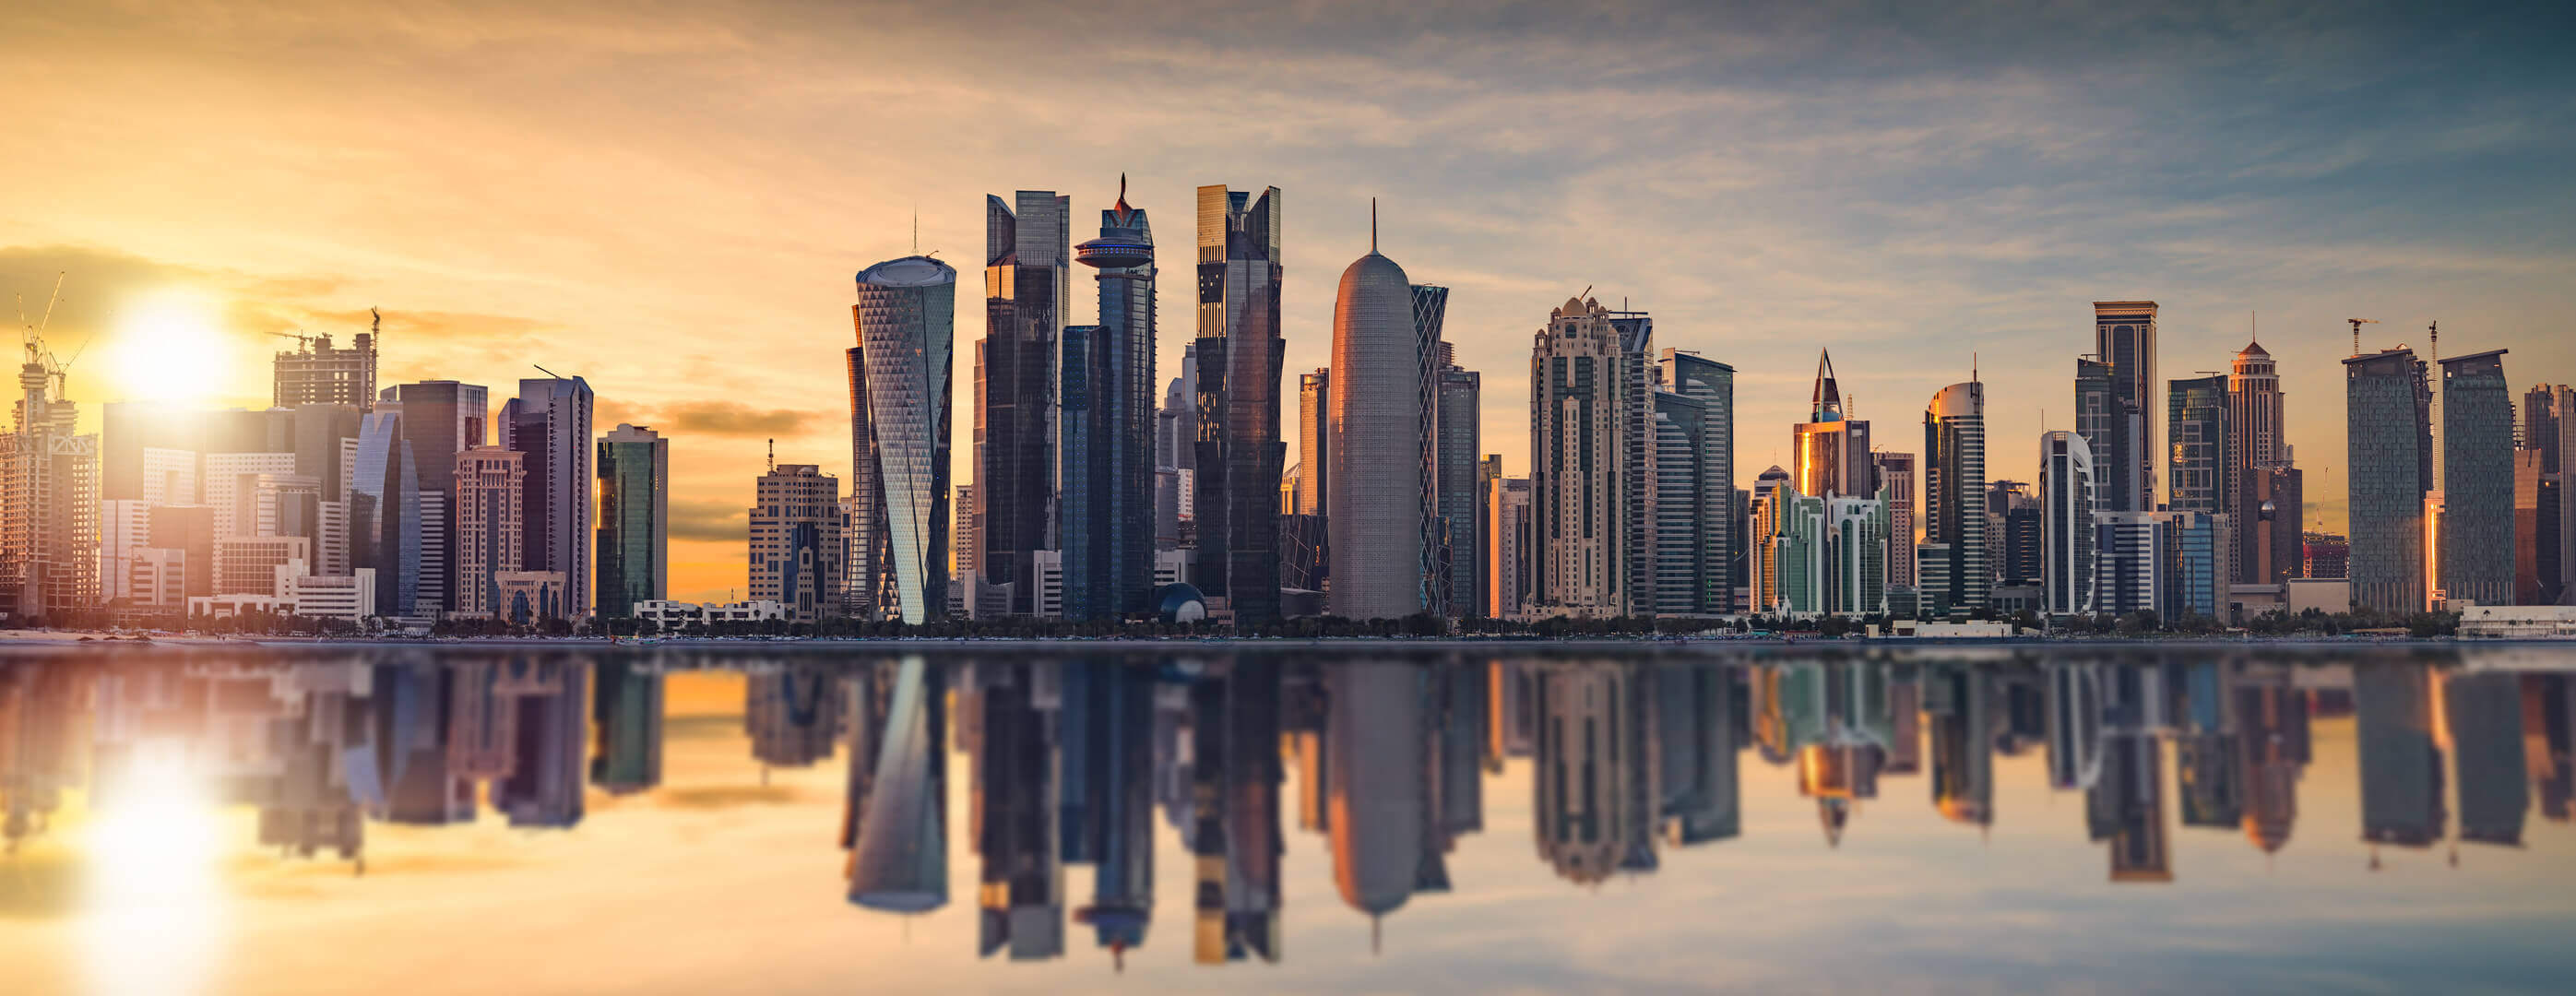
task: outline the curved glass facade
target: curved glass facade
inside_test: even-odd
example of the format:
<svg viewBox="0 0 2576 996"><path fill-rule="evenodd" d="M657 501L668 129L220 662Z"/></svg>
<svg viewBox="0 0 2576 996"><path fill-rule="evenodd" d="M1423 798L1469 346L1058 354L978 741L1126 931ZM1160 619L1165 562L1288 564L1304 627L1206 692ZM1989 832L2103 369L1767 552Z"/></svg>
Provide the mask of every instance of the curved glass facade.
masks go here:
<svg viewBox="0 0 2576 996"><path fill-rule="evenodd" d="M880 484L889 563L884 567L896 591L893 608L905 623L919 624L943 612L946 604L951 401L954 334L955 270L943 262L922 255L878 263L857 275L856 322L861 354L854 375L864 379L872 453L864 454Z"/></svg>
<svg viewBox="0 0 2576 996"><path fill-rule="evenodd" d="M1434 520L1426 507L1430 494L1425 374L1413 310L1414 296L1402 267L1374 251L1351 264L1342 276L1336 300L1332 346L1333 388L1329 403L1327 528L1329 547L1359 554L1344 559L1330 581L1329 613L1352 619L1399 618L1425 610L1425 526Z"/></svg>

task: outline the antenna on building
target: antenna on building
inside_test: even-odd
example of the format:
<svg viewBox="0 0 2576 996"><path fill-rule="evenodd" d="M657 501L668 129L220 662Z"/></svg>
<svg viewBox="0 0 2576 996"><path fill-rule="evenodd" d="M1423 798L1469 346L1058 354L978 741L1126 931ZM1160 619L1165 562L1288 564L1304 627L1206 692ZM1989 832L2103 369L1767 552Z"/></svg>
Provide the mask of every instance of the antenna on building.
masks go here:
<svg viewBox="0 0 2576 996"><path fill-rule="evenodd" d="M917 256L920 252L919 241L919 214L917 201L913 211L912 240L912 250Z"/></svg>
<svg viewBox="0 0 2576 996"><path fill-rule="evenodd" d="M560 380L565 378L550 371L540 365L532 364L533 367L541 372L546 373L548 377Z"/></svg>
<svg viewBox="0 0 2576 996"><path fill-rule="evenodd" d="M1372 196L1371 203L1371 254L1377 253L1378 247L1377 199Z"/></svg>
<svg viewBox="0 0 2576 996"><path fill-rule="evenodd" d="M371 320L371 335L380 335L381 325L381 315L378 308L371 306L370 310Z"/></svg>
<svg viewBox="0 0 2576 996"><path fill-rule="evenodd" d="M773 438L767 440L768 447L767 466L768 472L772 474L776 473L775 450L775 442Z"/></svg>

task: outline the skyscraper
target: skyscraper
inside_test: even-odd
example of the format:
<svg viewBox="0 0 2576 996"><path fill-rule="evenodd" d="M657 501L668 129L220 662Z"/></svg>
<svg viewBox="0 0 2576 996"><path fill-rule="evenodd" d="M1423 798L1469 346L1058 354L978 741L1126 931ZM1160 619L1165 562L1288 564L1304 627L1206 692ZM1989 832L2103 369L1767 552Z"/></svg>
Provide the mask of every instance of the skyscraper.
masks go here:
<svg viewBox="0 0 2576 996"><path fill-rule="evenodd" d="M16 432L0 437L0 537L0 605L8 606L18 620L94 608L99 604L100 496L98 435L77 433L77 407L63 395L65 375L40 340L30 336L21 370Z"/></svg>
<svg viewBox="0 0 2576 996"><path fill-rule="evenodd" d="M1801 495L1828 497L1872 497L1876 494L1868 421L1846 421L1840 393L1827 352L1820 350L1809 421L1794 426L1792 484Z"/></svg>
<svg viewBox="0 0 2576 996"><path fill-rule="evenodd" d="M526 517L524 570L561 573L566 581L564 617L577 620L590 613L590 598L593 495L593 392L582 377L522 378L518 397L504 404L500 421L503 447L532 454L525 462L527 495L522 507ZM379 588L387 586L380 571Z"/></svg>
<svg viewBox="0 0 2576 996"><path fill-rule="evenodd" d="M877 594L859 608L918 624L944 611L946 604L951 389L954 330L955 271L945 263L925 256L910 256L873 265L857 274L858 303L852 309L859 347L852 359L856 483L867 501L854 503L852 516L870 519L867 534L856 538L883 553L876 579L856 579Z"/></svg>
<svg viewBox="0 0 2576 996"><path fill-rule="evenodd" d="M1533 537L1531 553L1534 612L1610 618L1634 613L1648 595L1631 582L1650 573L1650 565L1636 564L1648 541L1646 464L1652 426L1643 360L1651 348L1651 325L1642 313L1613 312L1594 299L1568 299L1534 336L1531 385Z"/></svg>
<svg viewBox="0 0 2576 996"><path fill-rule="evenodd" d="M450 562L456 592L449 611L488 618L502 611L497 574L521 571L524 558L523 532L524 464L527 453L480 445L457 455L451 473L455 490L454 517L451 527L456 555Z"/></svg>
<svg viewBox="0 0 2576 996"><path fill-rule="evenodd" d="M1700 425L1690 512L1694 517L1689 543L1697 560L1691 571L1698 586L1693 613L1727 613L1735 611L1734 583L1730 566L1739 556L1744 540L1735 525L1733 472L1733 367L1687 350L1667 347L1658 354L1660 382L1664 389L1698 402Z"/></svg>
<svg viewBox="0 0 2576 996"><path fill-rule="evenodd" d="M2152 301L2098 301L2094 303L2096 323L2096 358L2107 367L2109 396L2107 440L2087 434L2098 462L2118 467L2104 476L2113 486L2114 511L2143 511L2153 509L2159 451L2151 417L2155 410L2157 304ZM2079 398L2082 392L2082 375L2079 363ZM2079 402L2079 418L2085 410Z"/></svg>
<svg viewBox="0 0 2576 996"><path fill-rule="evenodd" d="M2172 380L2168 395L2168 429L2172 441L2168 473L2168 507L2173 511L2231 513L2238 496L2231 486L2232 455L2228 452L2230 401L2226 375Z"/></svg>
<svg viewBox="0 0 2576 996"><path fill-rule="evenodd" d="M1871 455L1882 493L1889 506L1890 528L1887 573L1889 587L1912 588L1917 585L1914 551L1919 520L1916 480L1917 476L1915 455L1911 453L1879 452Z"/></svg>
<svg viewBox="0 0 2576 996"><path fill-rule="evenodd" d="M416 466L399 412L381 412L365 415L356 451L349 497L348 527L352 568L375 570L377 603L371 614L390 617L410 614L418 594L422 536Z"/></svg>
<svg viewBox="0 0 2576 996"><path fill-rule="evenodd" d="M1917 560L1936 556L1944 561L1937 585L1927 576L1921 593L1928 611L1962 618L1986 607L1991 594L1986 549L1986 495L1982 383L1974 380L1945 387L1934 396L1925 414L1925 544L1927 548Z"/></svg>
<svg viewBox="0 0 2576 996"><path fill-rule="evenodd" d="M2424 607L2424 498L2431 485L2430 395L2425 380L2425 364L2403 347L2344 359L2347 376L2347 472L2350 555L2347 567L2353 601L2364 609L2386 613L2415 613Z"/></svg>
<svg viewBox="0 0 2576 996"><path fill-rule="evenodd" d="M2304 519L2303 476L2294 465L2292 449L2286 441L2285 406L2273 357L2256 341L2235 356L2229 379L2228 486L2236 497L2232 505L2237 539L2236 583L2276 585L2299 573L2299 529Z"/></svg>
<svg viewBox="0 0 2576 996"><path fill-rule="evenodd" d="M1319 368L1300 376L1300 459L1301 475L1298 480L1295 511L1299 514L1322 516L1326 514L1330 426L1330 368Z"/></svg>
<svg viewBox="0 0 2576 996"><path fill-rule="evenodd" d="M2096 495L2091 452L2082 436L2062 429L2042 433L2040 491L2043 610L2053 616L2087 615L2092 613L2095 533L2093 523Z"/></svg>
<svg viewBox="0 0 2576 996"><path fill-rule="evenodd" d="M987 196L986 337L976 344L974 499L979 503L976 531L981 549L976 567L983 582L1011 585L1011 612L1036 613L1035 551L1056 549L1057 368L1065 306L1070 296L1070 198L1050 191L1018 191L1013 206L996 196Z"/></svg>
<svg viewBox="0 0 2576 996"><path fill-rule="evenodd" d="M378 394L377 410L402 410L404 431L413 451L425 522L447 521L449 528L434 536L424 535L423 607L457 605L459 592L452 564L456 561L453 506L459 454L487 444L488 388L442 380L384 386ZM298 466L308 462L301 454L289 454Z"/></svg>
<svg viewBox="0 0 2576 996"><path fill-rule="evenodd" d="M1449 594L1445 614L1458 619L1482 615L1484 559L1482 537L1486 530L1483 489L1479 468L1481 375L1451 363L1439 370L1435 418L1436 452L1436 492L1446 579L1443 588Z"/></svg>
<svg viewBox="0 0 2576 996"><path fill-rule="evenodd" d="M1496 482L1489 513L1494 532L1489 571L1491 612L1495 618L1519 618L1525 610L1532 591L1528 554L1532 544L1531 513L1531 494L1527 478L1503 478Z"/></svg>
<svg viewBox="0 0 2576 996"><path fill-rule="evenodd" d="M1079 246L1077 260L1098 270L1099 324L1066 331L1062 384L1061 521L1064 615L1073 619L1112 618L1145 611L1154 584L1155 278L1152 232L1146 212L1125 203L1123 178L1119 200L1101 214L1100 236Z"/></svg>
<svg viewBox="0 0 2576 996"><path fill-rule="evenodd" d="M1280 318L1282 200L1278 188L1267 188L1259 199L1212 184L1197 190L1197 402L1195 512L1198 587L1212 599L1223 599L1237 621L1275 620L1279 614L1279 568L1276 489L1284 464L1279 393L1284 362Z"/></svg>
<svg viewBox="0 0 2576 996"><path fill-rule="evenodd" d="M1327 449L1327 526L1330 549L1352 553L1335 566L1329 590L1329 613L1352 619L1399 618L1426 611L1424 505L1435 485L1426 458L1433 413L1425 406L1425 372L1413 314L1413 293L1402 267L1377 252L1373 233L1371 251L1351 264L1341 277L1335 304L1329 424L1334 432Z"/></svg>
<svg viewBox="0 0 2576 996"><path fill-rule="evenodd" d="M598 443L599 508L597 612L603 617L631 617L635 603L667 598L668 570L669 442L651 429L621 423Z"/></svg>
<svg viewBox="0 0 2576 996"><path fill-rule="evenodd" d="M752 599L781 602L794 622L809 623L842 610L845 561L838 480L815 465L778 464L756 481L755 505L748 511L749 594Z"/></svg>
<svg viewBox="0 0 2576 996"><path fill-rule="evenodd" d="M1423 414L1423 432L1417 440L1422 485L1418 493L1417 530L1420 536L1419 588L1422 611L1444 614L1451 598L1450 573L1440 502L1441 489L1439 418L1441 372L1449 366L1453 350L1442 338L1449 288L1427 285L1409 285L1414 343L1419 373L1416 388ZM1460 455L1471 462L1475 455L1472 449Z"/></svg>
<svg viewBox="0 0 2576 996"><path fill-rule="evenodd" d="M2513 511L2513 403L2502 367L2503 349L2441 359L2442 491L2445 506L2437 566L2441 590L2450 601L2471 601L2481 605L2514 604L2514 553L2517 543Z"/></svg>

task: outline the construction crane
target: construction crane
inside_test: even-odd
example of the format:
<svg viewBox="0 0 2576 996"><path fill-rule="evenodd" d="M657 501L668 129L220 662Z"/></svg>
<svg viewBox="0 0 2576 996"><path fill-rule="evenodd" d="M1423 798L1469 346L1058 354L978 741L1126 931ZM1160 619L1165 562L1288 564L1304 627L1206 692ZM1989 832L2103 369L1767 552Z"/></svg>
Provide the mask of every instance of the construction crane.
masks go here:
<svg viewBox="0 0 2576 996"><path fill-rule="evenodd" d="M2379 320L2369 319L2352 318L2346 320L2351 327L2353 338L2353 356L2361 356L2360 337L2359 325L2364 324L2378 324Z"/></svg>
<svg viewBox="0 0 2576 996"><path fill-rule="evenodd" d="M44 343L43 335L59 302L61 288L67 276L67 270L59 273L41 318L33 322L27 320L22 296L16 297L20 320L24 329L22 340L27 363L40 366L53 383L58 397L63 389L67 365L58 361ZM29 417L23 413L21 419Z"/></svg>

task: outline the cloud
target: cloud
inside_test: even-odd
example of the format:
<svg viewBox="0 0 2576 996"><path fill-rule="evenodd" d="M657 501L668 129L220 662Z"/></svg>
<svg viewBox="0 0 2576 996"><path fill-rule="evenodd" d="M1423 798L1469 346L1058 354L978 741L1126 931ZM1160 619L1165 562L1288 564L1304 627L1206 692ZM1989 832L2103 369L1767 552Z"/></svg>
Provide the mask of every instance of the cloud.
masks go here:
<svg viewBox="0 0 2576 996"><path fill-rule="evenodd" d="M732 542L744 542L748 534L748 509L745 505L722 501L681 499L671 502L669 522L670 536L675 539Z"/></svg>
<svg viewBox="0 0 2576 996"><path fill-rule="evenodd" d="M726 436L783 437L800 435L827 416L817 412L782 409L762 410L731 402L702 401L674 404L659 409L660 420L676 432Z"/></svg>

